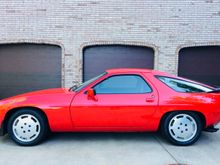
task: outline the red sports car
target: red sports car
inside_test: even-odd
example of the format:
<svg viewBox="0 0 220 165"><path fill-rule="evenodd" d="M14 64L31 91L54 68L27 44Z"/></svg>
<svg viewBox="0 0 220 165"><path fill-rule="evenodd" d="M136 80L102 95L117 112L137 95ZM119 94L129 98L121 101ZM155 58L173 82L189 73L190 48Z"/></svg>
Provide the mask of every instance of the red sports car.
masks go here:
<svg viewBox="0 0 220 165"><path fill-rule="evenodd" d="M156 131L160 130L165 137L171 142L177 145L190 145L197 141L203 129L214 133L218 129L213 126L220 121L220 95L219 90L210 86L186 79L170 75L159 71L143 69L111 69L79 86L75 86L69 89L64 88L43 90L24 94L5 99L0 101L0 113L1 135L8 133L13 141L21 145L34 145L42 141L50 131L55 132L133 132Z"/></svg>

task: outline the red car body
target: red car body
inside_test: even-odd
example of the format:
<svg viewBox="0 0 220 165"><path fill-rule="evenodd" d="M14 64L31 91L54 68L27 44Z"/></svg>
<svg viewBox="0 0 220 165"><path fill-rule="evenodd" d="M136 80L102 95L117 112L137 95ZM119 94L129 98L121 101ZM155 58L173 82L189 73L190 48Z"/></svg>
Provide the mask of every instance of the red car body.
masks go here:
<svg viewBox="0 0 220 165"><path fill-rule="evenodd" d="M107 73L81 90L76 92L65 88L55 89L51 89L33 92L20 95L6 99L0 101L0 121L2 129L10 114L14 111L24 108L33 108L42 112L46 115L49 125L50 130L54 132L76 132L109 131L156 131L158 130L162 117L169 112L178 111L192 111L198 113L204 121L204 128L217 124L220 120L220 94L216 93L208 93L204 92L196 93L187 93L177 92L156 78L155 75L159 75L171 77L176 77L165 73L153 70L141 69L114 69L112 70L106 70ZM94 99L88 99L87 92L90 89L95 85L108 77L122 74L133 74L141 76L149 85L152 89L152 93L142 94L97 94Z"/></svg>

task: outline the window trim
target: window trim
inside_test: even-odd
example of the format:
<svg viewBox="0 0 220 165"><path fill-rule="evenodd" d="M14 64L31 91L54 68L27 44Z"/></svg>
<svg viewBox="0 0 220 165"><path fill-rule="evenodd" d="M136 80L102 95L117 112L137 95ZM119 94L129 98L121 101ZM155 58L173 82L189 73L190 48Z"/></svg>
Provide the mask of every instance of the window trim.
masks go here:
<svg viewBox="0 0 220 165"><path fill-rule="evenodd" d="M97 85L98 85L104 81L112 77L121 76L137 76L141 78L149 87L150 88L150 92L140 93L95 93L98 94L120 94L118 95L123 94L148 94L153 93L153 89L149 83L144 79L144 77L138 74L114 74L116 75L111 75L105 78L90 88L94 89Z"/></svg>
<svg viewBox="0 0 220 165"><path fill-rule="evenodd" d="M193 82L178 78L174 77L159 75L154 75L155 79L156 77L157 79L158 80L162 83L166 85L167 87L176 92L181 93L208 93L204 91L205 92L184 92L178 91L174 89L168 85L164 82L159 79L159 77L163 77L172 79L182 81L184 81L188 83L191 83L202 86L203 87L208 88L213 90L214 88L209 87L204 84L205 85L198 83L200 82Z"/></svg>

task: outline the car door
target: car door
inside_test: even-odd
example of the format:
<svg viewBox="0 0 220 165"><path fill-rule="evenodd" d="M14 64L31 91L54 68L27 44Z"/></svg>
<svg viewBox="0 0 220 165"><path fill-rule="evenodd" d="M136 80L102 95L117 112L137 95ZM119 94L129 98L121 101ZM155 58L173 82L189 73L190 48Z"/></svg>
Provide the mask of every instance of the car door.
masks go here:
<svg viewBox="0 0 220 165"><path fill-rule="evenodd" d="M96 93L95 100L88 99L86 92L83 91L75 96L71 106L71 114L73 122L75 128L78 127L85 127L97 130L105 128L111 128L115 129L116 127L121 128L131 128L146 127L148 118L152 116L157 107L158 103L158 95L156 89L152 86L139 74L122 74L120 75L110 75L100 82L92 86L92 87Z"/></svg>

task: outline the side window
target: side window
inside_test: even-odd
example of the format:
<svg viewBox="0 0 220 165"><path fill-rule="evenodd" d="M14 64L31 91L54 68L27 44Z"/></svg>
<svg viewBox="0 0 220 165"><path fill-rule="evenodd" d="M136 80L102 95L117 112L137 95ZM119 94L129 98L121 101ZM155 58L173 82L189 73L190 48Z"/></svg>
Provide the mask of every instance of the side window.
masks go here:
<svg viewBox="0 0 220 165"><path fill-rule="evenodd" d="M150 87L145 81L143 78L137 75L116 75L118 76L113 76L106 79L100 83L95 86L94 88L97 94L133 94L144 93L148 93L152 91Z"/></svg>

